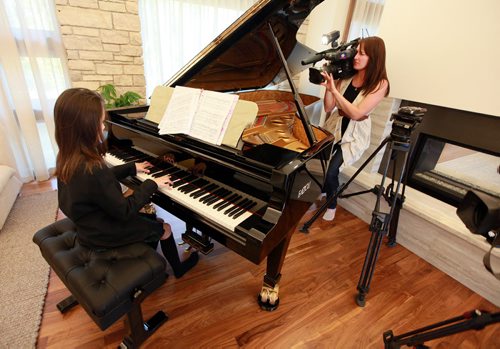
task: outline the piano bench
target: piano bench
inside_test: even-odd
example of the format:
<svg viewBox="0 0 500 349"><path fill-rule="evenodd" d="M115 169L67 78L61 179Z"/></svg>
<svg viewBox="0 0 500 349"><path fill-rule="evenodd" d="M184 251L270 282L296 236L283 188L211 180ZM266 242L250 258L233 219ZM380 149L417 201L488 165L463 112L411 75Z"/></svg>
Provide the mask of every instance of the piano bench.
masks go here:
<svg viewBox="0 0 500 349"><path fill-rule="evenodd" d="M79 244L77 240L76 229L73 222L67 218L51 224L35 233L33 240L40 248L42 255L64 284L72 295L58 304L58 309L63 313L73 306L79 303L99 327L103 331L126 314L125 325L129 333L121 343L121 347L131 348L138 347L162 324L168 319L167 315L162 311L157 312L150 320L144 323L141 308L141 303L147 296L164 283L167 277L165 260L145 243L138 243L99 252L87 248Z"/></svg>

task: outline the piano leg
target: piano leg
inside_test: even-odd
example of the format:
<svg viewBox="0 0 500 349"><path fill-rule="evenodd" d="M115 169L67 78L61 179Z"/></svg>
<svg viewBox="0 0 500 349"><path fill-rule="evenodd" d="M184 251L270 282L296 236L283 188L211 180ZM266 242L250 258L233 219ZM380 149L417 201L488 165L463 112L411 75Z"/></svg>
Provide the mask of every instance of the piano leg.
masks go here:
<svg viewBox="0 0 500 349"><path fill-rule="evenodd" d="M281 276L281 271L285 258L293 234L297 229L300 219L308 209L311 203L293 200L288 202L284 213L282 214L287 216L282 218L280 222L281 226L275 228L283 229L287 232L285 236L277 246L271 251L267 257L267 267L261 291L258 296L257 300L262 310L273 311L279 306L279 283Z"/></svg>

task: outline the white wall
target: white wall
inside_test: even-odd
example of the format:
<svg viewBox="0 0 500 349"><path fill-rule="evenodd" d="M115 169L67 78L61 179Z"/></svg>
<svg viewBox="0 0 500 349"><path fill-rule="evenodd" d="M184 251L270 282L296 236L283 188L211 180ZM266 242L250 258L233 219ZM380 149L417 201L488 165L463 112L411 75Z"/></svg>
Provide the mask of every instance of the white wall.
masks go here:
<svg viewBox="0 0 500 349"><path fill-rule="evenodd" d="M321 44L321 36L333 30L337 30L341 31L341 38L342 36L350 1L348 0L326 0L314 8L307 18L307 29L306 40L302 43L314 50L318 52L323 51L330 48L330 46ZM324 94L324 88L318 85L313 84L309 82L308 68L313 65L308 65L306 69L301 73L298 87L300 92L322 98ZM325 117L321 102L314 112L321 115L310 115L311 121L315 124L323 124Z"/></svg>
<svg viewBox="0 0 500 349"><path fill-rule="evenodd" d="M500 116L500 66L499 62L500 52L500 0L478 0L474 1L464 0L386 0L378 35L384 39L387 47L387 61L388 73L391 84L391 97L399 98L457 109Z"/></svg>

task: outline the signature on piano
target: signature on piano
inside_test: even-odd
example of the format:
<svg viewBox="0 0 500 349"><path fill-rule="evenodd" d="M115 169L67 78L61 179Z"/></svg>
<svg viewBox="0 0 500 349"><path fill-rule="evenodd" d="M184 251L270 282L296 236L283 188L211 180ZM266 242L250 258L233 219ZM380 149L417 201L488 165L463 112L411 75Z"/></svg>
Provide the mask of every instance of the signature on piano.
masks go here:
<svg viewBox="0 0 500 349"><path fill-rule="evenodd" d="M298 192L297 198L300 198L303 194L309 190L311 185L311 181L308 181Z"/></svg>

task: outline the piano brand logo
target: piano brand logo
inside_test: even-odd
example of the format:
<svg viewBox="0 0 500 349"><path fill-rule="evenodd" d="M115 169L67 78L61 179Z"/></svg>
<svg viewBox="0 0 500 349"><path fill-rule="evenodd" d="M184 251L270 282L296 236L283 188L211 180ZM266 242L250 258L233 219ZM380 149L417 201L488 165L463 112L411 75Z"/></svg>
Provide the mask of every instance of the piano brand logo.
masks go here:
<svg viewBox="0 0 500 349"><path fill-rule="evenodd" d="M297 198L300 198L308 189L309 191L309 189L311 185L311 181L307 182L302 188L302 189L299 190Z"/></svg>

